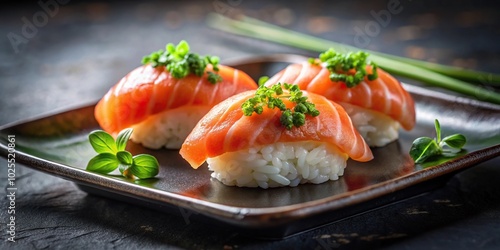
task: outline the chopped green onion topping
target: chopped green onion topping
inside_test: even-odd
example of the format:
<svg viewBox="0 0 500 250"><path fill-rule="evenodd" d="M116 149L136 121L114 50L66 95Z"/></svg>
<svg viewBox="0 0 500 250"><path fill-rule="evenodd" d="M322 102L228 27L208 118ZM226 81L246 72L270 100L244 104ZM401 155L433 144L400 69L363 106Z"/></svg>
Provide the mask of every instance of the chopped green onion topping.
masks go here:
<svg viewBox="0 0 500 250"><path fill-rule="evenodd" d="M365 76L371 81L378 78L377 70L378 66L372 62L367 63L372 66L372 74L367 74L366 68L368 53L361 51L354 53L350 52L346 54L338 53L334 49L330 49L320 54L318 59L311 58L307 61L314 65L319 65L318 60L326 64L326 68L330 71L330 79L334 82L343 82L350 88L355 86L362 82Z"/></svg>
<svg viewBox="0 0 500 250"><path fill-rule="evenodd" d="M241 107L245 116L250 116L254 113L258 114L262 114L264 107L271 108L269 109L277 108L282 111L280 119L280 123L288 129L290 129L294 126L299 127L305 124L305 115L318 116L320 113L315 107L313 103L307 101L308 97L303 95L303 92L299 89L298 85L284 83L284 84L279 83L269 87L262 85L256 90L255 96L244 102ZM292 109L287 108L282 99L287 99L297 105ZM287 90L287 94L284 93L283 89Z"/></svg>
<svg viewBox="0 0 500 250"><path fill-rule="evenodd" d="M219 58L215 56L207 56L203 57L194 53L190 53L190 49L189 44L183 40L176 46L172 43L166 44L166 50L159 50L143 57L142 64L150 64L152 67L165 66L167 70L172 74L172 76L178 79L183 78L192 73L201 77L204 73L207 65L212 65L213 72L208 72L208 79L210 83L215 84L222 81L222 77L215 72L219 71L218 65L219 63Z"/></svg>

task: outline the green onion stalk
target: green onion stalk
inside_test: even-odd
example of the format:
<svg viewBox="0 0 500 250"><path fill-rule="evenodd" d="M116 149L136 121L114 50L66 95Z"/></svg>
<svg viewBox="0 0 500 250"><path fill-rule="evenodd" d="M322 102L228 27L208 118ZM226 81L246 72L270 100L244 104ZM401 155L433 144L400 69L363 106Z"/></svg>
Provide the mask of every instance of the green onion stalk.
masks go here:
<svg viewBox="0 0 500 250"><path fill-rule="evenodd" d="M370 54L369 60L376 62L378 66L390 73L421 81L426 84L446 89L469 96L491 103L500 104L500 93L495 92L478 85L471 84L470 82L478 83L487 79L488 83L481 83L487 85L500 86L500 75L464 69L390 55L374 51L364 50ZM207 22L210 27L230 33L269 41L302 49L319 52L327 51L330 48L343 53L359 51L361 49L355 47L330 41L287 29L252 18L244 16L239 20L232 19L219 14L211 13L208 17Z"/></svg>

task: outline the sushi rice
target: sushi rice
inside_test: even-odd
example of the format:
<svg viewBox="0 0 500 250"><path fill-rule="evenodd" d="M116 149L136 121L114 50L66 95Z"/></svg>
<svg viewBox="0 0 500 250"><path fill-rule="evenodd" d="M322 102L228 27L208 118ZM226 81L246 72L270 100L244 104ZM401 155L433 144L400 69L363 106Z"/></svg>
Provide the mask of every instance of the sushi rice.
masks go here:
<svg viewBox="0 0 500 250"><path fill-rule="evenodd" d="M346 103L340 103L346 111L351 119L354 126L358 131L370 147L382 147L393 141L398 139L398 132L400 125L397 121L382 113L368 109Z"/></svg>
<svg viewBox="0 0 500 250"><path fill-rule="evenodd" d="M148 148L157 149L164 147L168 149L179 149L186 138L196 125L199 120L210 110L210 106L183 106L178 108L172 109L150 116L145 120L133 126L134 131L130 139L135 143L139 143Z"/></svg>
<svg viewBox="0 0 500 250"><path fill-rule="evenodd" d="M293 187L305 183L310 183L319 184L331 180L336 180L343 175L346 166L347 154L341 153L334 147L323 142L311 141L303 142L280 142L270 145L248 148L250 149L233 152L228 152L216 157L207 159L209 170L214 172L210 175L214 178L229 186L248 187L260 187L266 189L270 187L274 187L289 186Z"/></svg>

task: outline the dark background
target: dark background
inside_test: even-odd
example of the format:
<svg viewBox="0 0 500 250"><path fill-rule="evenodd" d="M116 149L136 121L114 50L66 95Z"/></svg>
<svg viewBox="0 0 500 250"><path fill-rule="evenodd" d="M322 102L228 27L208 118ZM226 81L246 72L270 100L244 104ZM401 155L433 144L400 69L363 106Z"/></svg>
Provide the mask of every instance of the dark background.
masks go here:
<svg viewBox="0 0 500 250"><path fill-rule="evenodd" d="M142 56L161 48L167 43L186 39L194 50L202 54L219 55L221 60L246 56L279 53L290 53L314 56L318 54L271 43L227 34L207 27L204 22L208 12L234 15L242 13L292 29L350 45L356 45L356 26L362 29L375 18L369 13L386 10L389 1L225 1L144 1L140 2L104 1L79 1L73 0L55 10L45 23L28 33L25 43L13 47L8 34L23 35L23 26L45 10L36 2L24 2L8 5L3 2L0 14L0 126L54 110L76 106L96 101L127 72L139 65ZM16 198L16 243L6 242L7 200L3 188L0 194L1 248L78 248L113 248L134 249L174 247L227 249L254 248L290 249L295 248L319 249L377 247L400 249L412 248L447 249L500 248L500 166L481 164L455 176L441 188L421 196L341 221L328 226L280 241L261 241L247 238L229 230L191 221L187 223L182 216L161 213L137 206L89 195L79 190L73 183L17 165L17 184L20 188ZM500 73L500 16L495 1L421 1L400 0L402 11L391 16L391 21L366 43L366 48L387 53L462 67ZM6 187L6 171L0 174L0 186ZM8 164L2 157L0 163L2 170Z"/></svg>

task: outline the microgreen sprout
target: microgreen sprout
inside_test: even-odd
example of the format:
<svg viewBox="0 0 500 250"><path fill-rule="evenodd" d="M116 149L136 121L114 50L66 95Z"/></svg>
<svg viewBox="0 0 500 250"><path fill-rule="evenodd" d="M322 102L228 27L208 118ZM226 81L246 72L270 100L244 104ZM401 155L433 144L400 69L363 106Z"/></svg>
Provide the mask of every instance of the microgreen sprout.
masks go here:
<svg viewBox="0 0 500 250"><path fill-rule="evenodd" d="M446 155L453 155L461 151L464 146L466 142L465 136L461 134L455 134L445 137L441 140L441 129L439 121L436 118L435 122L436 138L424 137L417 138L413 143L409 153L415 162L416 163L423 163L429 158L433 156Z"/></svg>
<svg viewBox="0 0 500 250"><path fill-rule="evenodd" d="M104 131L100 130L93 131L89 135L89 140L91 145L98 154L89 161L86 169L90 171L104 174L108 174L118 168L122 175L128 178L133 178L134 176L140 179L144 179L151 178L157 175L159 171L159 164L156 158L147 154L141 154L134 156L129 152L125 150L128 141L133 131L130 127L120 132L115 140L111 135Z"/></svg>
<svg viewBox="0 0 500 250"><path fill-rule="evenodd" d="M218 64L219 66L219 58L215 56L206 56L204 57L194 53L190 53L190 49L189 44L183 40L176 46L171 43L167 44L165 50L159 50L143 57L142 62L144 64L150 64L152 67L165 66L167 70L172 74L172 76L178 79L186 77L186 76L191 73L201 77L204 73L208 64L212 65L213 72L209 70L207 79L208 79L210 83L215 84L222 81L222 77L215 72L219 71Z"/></svg>

